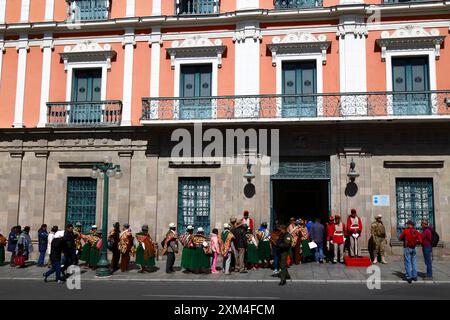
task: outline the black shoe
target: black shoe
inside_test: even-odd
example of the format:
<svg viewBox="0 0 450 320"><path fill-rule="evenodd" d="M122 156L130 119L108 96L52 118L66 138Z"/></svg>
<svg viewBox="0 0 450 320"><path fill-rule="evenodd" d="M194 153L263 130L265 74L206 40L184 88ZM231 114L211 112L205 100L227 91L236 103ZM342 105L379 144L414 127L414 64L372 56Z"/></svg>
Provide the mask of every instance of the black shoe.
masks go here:
<svg viewBox="0 0 450 320"><path fill-rule="evenodd" d="M287 281L286 283L286 280L282 281L278 284L281 286L286 285Z"/></svg>
<svg viewBox="0 0 450 320"><path fill-rule="evenodd" d="M407 279L407 281L410 285L412 283L412 279Z"/></svg>
<svg viewBox="0 0 450 320"><path fill-rule="evenodd" d="M412 278L412 280L416 282L418 279L419 278L416 277Z"/></svg>
<svg viewBox="0 0 450 320"><path fill-rule="evenodd" d="M43 273L44 281L45 282L47 282L47 278L46 273Z"/></svg>
<svg viewBox="0 0 450 320"><path fill-rule="evenodd" d="M280 273L276 273L274 274L270 275L273 277L280 277Z"/></svg>

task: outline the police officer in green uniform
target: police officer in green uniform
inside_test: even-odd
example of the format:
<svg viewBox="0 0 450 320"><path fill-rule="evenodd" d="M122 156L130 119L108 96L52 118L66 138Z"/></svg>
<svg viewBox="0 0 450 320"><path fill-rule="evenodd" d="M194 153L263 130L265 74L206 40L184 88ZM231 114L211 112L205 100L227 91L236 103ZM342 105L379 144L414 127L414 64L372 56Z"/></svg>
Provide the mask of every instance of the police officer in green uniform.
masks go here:
<svg viewBox="0 0 450 320"><path fill-rule="evenodd" d="M280 277L281 279L279 285L286 285L286 279L291 279L287 269L287 260L292 241L292 236L288 233L285 224L279 227L281 232L279 237L276 243L276 248L280 257L280 270L281 268Z"/></svg>

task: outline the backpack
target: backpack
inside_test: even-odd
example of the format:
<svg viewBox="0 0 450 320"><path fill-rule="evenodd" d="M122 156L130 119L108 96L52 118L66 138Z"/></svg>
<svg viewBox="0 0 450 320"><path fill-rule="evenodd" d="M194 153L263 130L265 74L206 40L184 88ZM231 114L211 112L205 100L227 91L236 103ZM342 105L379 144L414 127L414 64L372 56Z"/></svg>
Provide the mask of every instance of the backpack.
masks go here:
<svg viewBox="0 0 450 320"><path fill-rule="evenodd" d="M433 247L437 247L437 246L439 242L439 238L440 240L438 233L433 229L431 229L432 237L432 242L431 240L432 246Z"/></svg>

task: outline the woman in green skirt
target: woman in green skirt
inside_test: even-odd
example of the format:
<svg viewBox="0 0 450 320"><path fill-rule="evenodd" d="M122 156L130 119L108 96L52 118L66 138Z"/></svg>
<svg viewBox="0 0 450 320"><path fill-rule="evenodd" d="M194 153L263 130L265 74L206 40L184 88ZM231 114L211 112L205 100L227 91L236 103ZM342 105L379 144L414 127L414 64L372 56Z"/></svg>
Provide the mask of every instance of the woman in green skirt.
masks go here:
<svg viewBox="0 0 450 320"><path fill-rule="evenodd" d="M265 222L261 224L261 228L256 232L256 236L258 241L258 257L263 267L270 267L271 253L270 242L270 238L269 240L270 234L268 228L267 230L268 224Z"/></svg>
<svg viewBox="0 0 450 320"><path fill-rule="evenodd" d="M139 273L149 272L150 270L148 268L154 267L156 263L155 261L156 251L153 241L150 236L148 232L148 225L142 225L142 232L136 233L136 238L135 238L137 242L136 247L136 264L140 265Z"/></svg>
<svg viewBox="0 0 450 320"><path fill-rule="evenodd" d="M195 250L195 249L192 244L193 232L194 228L190 225L186 228L186 233L185 233L181 236L180 241L183 246L181 262L181 267L185 269L186 272L192 272L193 266L193 254Z"/></svg>
<svg viewBox="0 0 450 320"><path fill-rule="evenodd" d="M252 233L250 229L247 229L246 239L247 241L247 259L248 269L256 270L256 266L257 266L259 262L258 249L258 244L256 239Z"/></svg>
<svg viewBox="0 0 450 320"><path fill-rule="evenodd" d="M91 245L89 256L89 266L94 269L96 269L100 258L100 249L98 248L101 248L101 232L98 232L96 238L92 244Z"/></svg>
<svg viewBox="0 0 450 320"><path fill-rule="evenodd" d="M309 237L307 228L305 224L304 220L300 220L299 240L301 241L301 260L304 264L307 260L309 258L313 255L309 247Z"/></svg>
<svg viewBox="0 0 450 320"><path fill-rule="evenodd" d="M5 260L5 248L7 241L6 237L4 237L0 232L0 266L2 266L4 264Z"/></svg>
<svg viewBox="0 0 450 320"><path fill-rule="evenodd" d="M197 234L193 236L192 241L195 247L192 257L192 268L194 273L209 273L211 266L211 257L205 253L205 249L210 245L205 241L207 240L204 234L204 230L201 226L197 230Z"/></svg>
<svg viewBox="0 0 450 320"><path fill-rule="evenodd" d="M80 260L85 261L88 266L91 267L91 256L92 248L94 245L99 239L99 237L97 231L97 227L98 226L94 225L91 227L90 234L88 235L81 235L81 238L85 243L82 249L82 252L80 256ZM97 264L96 262L95 265Z"/></svg>

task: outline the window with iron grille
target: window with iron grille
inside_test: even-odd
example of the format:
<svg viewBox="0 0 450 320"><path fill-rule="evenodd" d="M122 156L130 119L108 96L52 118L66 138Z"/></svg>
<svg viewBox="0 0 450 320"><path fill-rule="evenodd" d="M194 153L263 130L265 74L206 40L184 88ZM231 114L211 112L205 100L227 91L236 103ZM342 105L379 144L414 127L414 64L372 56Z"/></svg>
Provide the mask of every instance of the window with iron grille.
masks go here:
<svg viewBox="0 0 450 320"><path fill-rule="evenodd" d="M72 20L90 21L91 20L107 20L109 17L110 0L67 0L69 4L69 14Z"/></svg>
<svg viewBox="0 0 450 320"><path fill-rule="evenodd" d="M80 222L82 226L82 232L87 232L92 225L96 223L96 209L97 187L97 180L87 177L69 177L67 183L67 194L66 217L66 223L71 223L74 225L78 222Z"/></svg>
<svg viewBox="0 0 450 320"><path fill-rule="evenodd" d="M396 180L396 195L397 217L397 232L399 236L405 227L408 220L413 221L416 229L421 229L421 219L427 219L432 227L435 227L434 222L434 210L433 187L433 179L420 179L400 178Z"/></svg>
<svg viewBox="0 0 450 320"><path fill-rule="evenodd" d="M176 14L190 15L207 14L219 13L219 0L176 0Z"/></svg>
<svg viewBox="0 0 450 320"><path fill-rule="evenodd" d="M205 231L205 234L209 234L210 230L210 178L179 178L178 201L178 230L183 233L187 226L191 225L196 229L199 227L203 227Z"/></svg>

